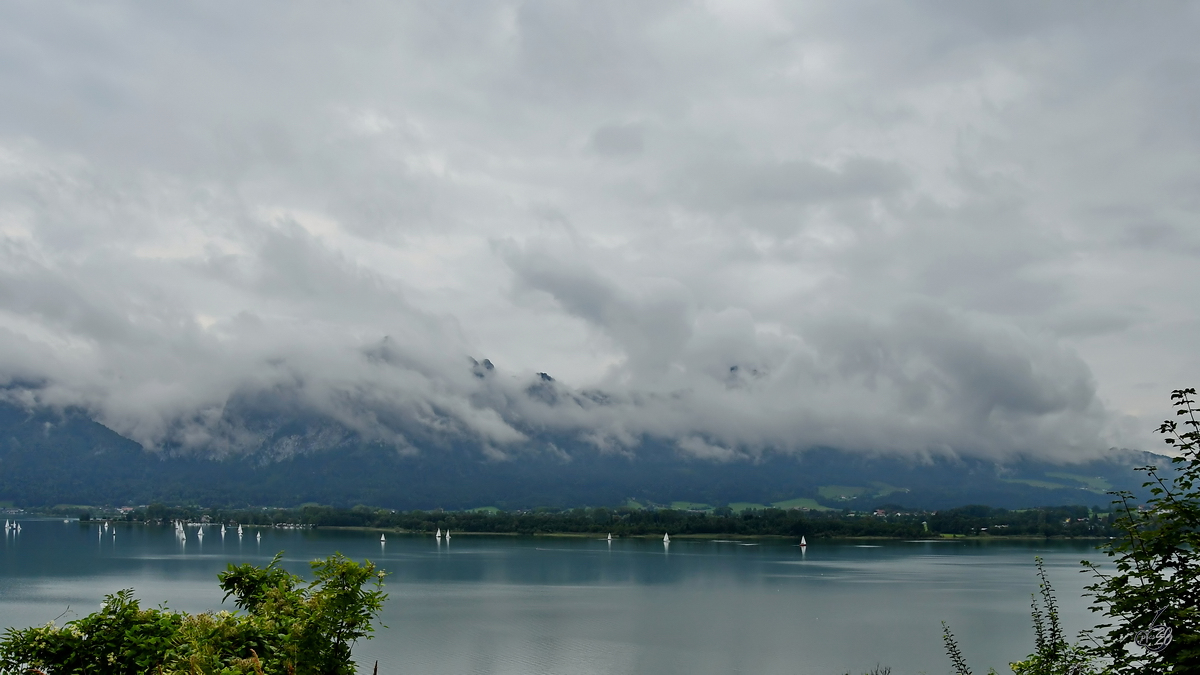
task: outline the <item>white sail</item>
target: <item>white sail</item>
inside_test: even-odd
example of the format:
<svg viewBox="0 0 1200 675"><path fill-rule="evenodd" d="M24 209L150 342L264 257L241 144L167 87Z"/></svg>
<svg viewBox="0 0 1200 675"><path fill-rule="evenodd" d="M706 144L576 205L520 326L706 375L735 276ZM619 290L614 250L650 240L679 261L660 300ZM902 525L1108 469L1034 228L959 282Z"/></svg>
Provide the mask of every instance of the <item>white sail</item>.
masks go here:
<svg viewBox="0 0 1200 675"><path fill-rule="evenodd" d="M612 541L612 536L610 532L607 537L608 542L609 541Z"/></svg>
<svg viewBox="0 0 1200 675"><path fill-rule="evenodd" d="M665 533L664 535L663 542L665 543L669 543L670 541L669 533Z"/></svg>
<svg viewBox="0 0 1200 675"><path fill-rule="evenodd" d="M237 531L238 536L242 536L243 532L243 529L241 525L239 524Z"/></svg>
<svg viewBox="0 0 1200 675"><path fill-rule="evenodd" d="M449 529L448 528L445 534L445 537L447 541L448 542L451 537Z"/></svg>
<svg viewBox="0 0 1200 675"><path fill-rule="evenodd" d="M800 544L800 546L805 547L808 545L804 536L802 536Z"/></svg>
<svg viewBox="0 0 1200 675"><path fill-rule="evenodd" d="M380 542L383 543L387 542L386 541L386 536L382 534L381 535Z"/></svg>
<svg viewBox="0 0 1200 675"><path fill-rule="evenodd" d="M439 527L436 532L435 536L437 539L441 539L442 533Z"/></svg>
<svg viewBox="0 0 1200 675"><path fill-rule="evenodd" d="M258 532L256 535L256 539L257 541L261 541L261 532Z"/></svg>

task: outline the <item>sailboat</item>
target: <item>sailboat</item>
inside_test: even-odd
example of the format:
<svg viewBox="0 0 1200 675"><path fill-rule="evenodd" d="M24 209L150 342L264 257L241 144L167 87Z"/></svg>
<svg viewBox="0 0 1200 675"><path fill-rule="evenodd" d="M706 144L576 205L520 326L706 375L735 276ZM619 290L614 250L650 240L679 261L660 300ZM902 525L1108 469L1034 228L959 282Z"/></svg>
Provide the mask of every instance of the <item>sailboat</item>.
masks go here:
<svg viewBox="0 0 1200 675"><path fill-rule="evenodd" d="M241 525L239 524L237 531L238 536L241 537L243 534L243 529Z"/></svg>
<svg viewBox="0 0 1200 675"><path fill-rule="evenodd" d="M445 534L446 541L448 542L451 537L449 529L448 528Z"/></svg>
<svg viewBox="0 0 1200 675"><path fill-rule="evenodd" d="M607 540L611 542L613 538L612 537L611 533L609 533L607 537Z"/></svg>
<svg viewBox="0 0 1200 675"><path fill-rule="evenodd" d="M440 528L438 528L436 532L435 537L439 540L441 539L442 535Z"/></svg>
<svg viewBox="0 0 1200 675"><path fill-rule="evenodd" d="M198 529L197 535L198 539L202 541L204 534L203 526Z"/></svg>
<svg viewBox="0 0 1200 675"><path fill-rule="evenodd" d="M256 535L256 541L261 541L261 532L258 532Z"/></svg>
<svg viewBox="0 0 1200 675"><path fill-rule="evenodd" d="M801 547L805 547L808 545L804 536L801 537L800 545Z"/></svg>
<svg viewBox="0 0 1200 675"><path fill-rule="evenodd" d="M220 532L223 538L226 533L226 528L224 524L222 524Z"/></svg>
<svg viewBox="0 0 1200 675"><path fill-rule="evenodd" d="M380 540L381 544L386 542L386 536L382 534Z"/></svg>
<svg viewBox="0 0 1200 675"><path fill-rule="evenodd" d="M664 536L663 541L665 544L669 544L670 540L669 533L665 533Z"/></svg>

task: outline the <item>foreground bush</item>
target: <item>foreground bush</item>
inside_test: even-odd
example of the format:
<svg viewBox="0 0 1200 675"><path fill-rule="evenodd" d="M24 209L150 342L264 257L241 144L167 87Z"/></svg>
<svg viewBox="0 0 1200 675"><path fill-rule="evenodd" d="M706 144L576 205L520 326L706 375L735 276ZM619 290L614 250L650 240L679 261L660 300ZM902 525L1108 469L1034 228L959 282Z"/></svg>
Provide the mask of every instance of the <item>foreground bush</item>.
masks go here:
<svg viewBox="0 0 1200 675"><path fill-rule="evenodd" d="M1142 468L1150 478L1145 484L1153 494L1143 508L1132 508L1133 496L1125 491L1116 493L1123 510L1116 524L1126 533L1102 548L1112 560L1114 571L1105 575L1096 565L1083 561L1095 573L1097 581L1087 589L1094 600L1092 609L1109 621L1100 625L1096 655L1110 663L1106 671L1116 674L1163 675L1170 673L1200 673L1200 410L1196 403L1196 389L1188 388L1171 393L1177 419L1164 421L1158 430L1179 454L1171 460L1174 469L1164 476L1156 466Z"/></svg>
<svg viewBox="0 0 1200 675"><path fill-rule="evenodd" d="M279 567L280 553L264 569L249 565L231 566L219 576L220 586L242 612L211 612L193 615L163 609L142 609L129 589L107 596L100 611L60 627L52 624L24 629L9 629L0 641L0 673L105 674L180 673L226 675L257 674L338 675L355 673L350 650L358 638L369 639L386 595L381 589L384 574L368 561L358 564L339 554L311 563L316 579L309 584Z"/></svg>
<svg viewBox="0 0 1200 675"><path fill-rule="evenodd" d="M1200 409L1195 388L1176 390L1171 396L1177 419L1164 421L1158 430L1178 454L1170 460L1174 470L1164 476L1156 466L1140 467L1150 479L1144 484L1152 495L1142 507L1135 506L1135 496L1127 491L1114 492L1120 515L1114 523L1124 534L1098 547L1111 558L1113 570L1106 574L1099 566L1085 560L1081 563L1093 573L1096 582L1087 587L1092 609L1108 621L1080 635L1085 642L1069 645L1058 622L1057 605L1039 558L1038 562L1042 607L1034 600L1035 651L1027 659L1009 665L1017 675L1168 675L1200 673ZM948 627L943 622L945 647L956 675L972 675Z"/></svg>

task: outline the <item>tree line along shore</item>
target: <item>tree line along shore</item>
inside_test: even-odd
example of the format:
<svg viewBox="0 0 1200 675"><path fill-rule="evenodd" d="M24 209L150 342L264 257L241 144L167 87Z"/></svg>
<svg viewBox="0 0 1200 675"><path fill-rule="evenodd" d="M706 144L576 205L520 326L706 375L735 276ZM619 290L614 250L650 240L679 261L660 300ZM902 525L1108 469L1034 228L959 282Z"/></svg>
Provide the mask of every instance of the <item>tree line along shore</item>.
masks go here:
<svg viewBox="0 0 1200 675"><path fill-rule="evenodd" d="M933 511L909 510L899 506L885 507L869 512L764 509L696 511L661 508L607 508L541 509L508 512L492 509L468 511L396 511L365 506L343 507L308 505L292 508L208 508L154 504L118 510L63 506L44 511L48 516L76 515L82 520L100 519L147 523L204 522L273 527L279 526L357 528L431 534L440 529L460 533L529 535L610 534L619 537L646 536L668 532L673 536L767 536L820 538L1055 537L1106 538L1122 534L1114 527L1115 515L1091 506L1062 506L1012 510L976 505Z"/></svg>

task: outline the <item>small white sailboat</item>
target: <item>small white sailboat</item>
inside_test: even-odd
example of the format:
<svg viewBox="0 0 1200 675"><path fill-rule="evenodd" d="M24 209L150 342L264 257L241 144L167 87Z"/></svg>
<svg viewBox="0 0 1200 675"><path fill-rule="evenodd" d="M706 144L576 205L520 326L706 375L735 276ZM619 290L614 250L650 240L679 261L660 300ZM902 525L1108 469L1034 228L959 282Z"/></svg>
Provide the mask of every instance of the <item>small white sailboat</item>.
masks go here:
<svg viewBox="0 0 1200 675"><path fill-rule="evenodd" d="M436 532L435 537L440 540L442 536L442 533L439 527Z"/></svg>
<svg viewBox="0 0 1200 675"><path fill-rule="evenodd" d="M803 547L807 547L807 543L805 537L803 536L801 537L800 546Z"/></svg>
<svg viewBox="0 0 1200 675"><path fill-rule="evenodd" d="M386 536L383 534L381 534L380 541L381 545L383 543L386 543Z"/></svg>
<svg viewBox="0 0 1200 675"><path fill-rule="evenodd" d="M243 534L243 529L241 525L239 524L237 531L238 536L241 537Z"/></svg>
<svg viewBox="0 0 1200 675"><path fill-rule="evenodd" d="M664 536L663 541L665 544L669 544L670 540L669 533L665 533Z"/></svg>
<svg viewBox="0 0 1200 675"><path fill-rule="evenodd" d="M449 541L451 537L449 529L448 528L445 534L445 538L447 542Z"/></svg>
<svg viewBox="0 0 1200 675"><path fill-rule="evenodd" d="M220 532L223 538L224 537L226 533L226 528L224 524L222 524Z"/></svg>
<svg viewBox="0 0 1200 675"><path fill-rule="evenodd" d="M204 535L204 531L202 527L198 530L197 535L198 539L202 541Z"/></svg>
<svg viewBox="0 0 1200 675"><path fill-rule="evenodd" d="M611 542L613 538L611 533L610 532L607 536L607 540Z"/></svg>
<svg viewBox="0 0 1200 675"><path fill-rule="evenodd" d="M258 532L256 535L256 541L261 541L261 532Z"/></svg>

